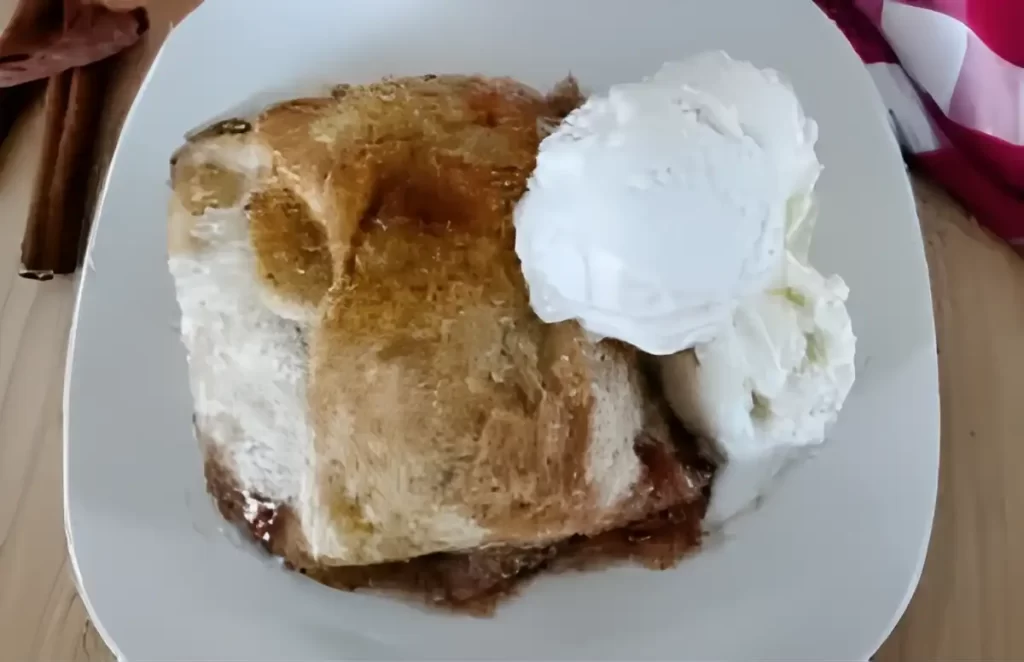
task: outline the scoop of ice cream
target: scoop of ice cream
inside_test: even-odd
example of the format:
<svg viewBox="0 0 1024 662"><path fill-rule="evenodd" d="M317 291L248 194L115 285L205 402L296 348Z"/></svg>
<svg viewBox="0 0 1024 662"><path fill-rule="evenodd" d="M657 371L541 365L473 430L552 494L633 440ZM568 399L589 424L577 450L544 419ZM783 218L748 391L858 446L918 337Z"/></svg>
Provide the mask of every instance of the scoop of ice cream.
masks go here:
<svg viewBox="0 0 1024 662"><path fill-rule="evenodd" d="M839 276L826 277L788 252L780 286L754 297L737 309L732 319L712 341L697 345L694 350L659 359L667 398L678 416L695 432L708 439L720 461L706 518L711 525L723 522L749 506L765 493L782 470L823 442L854 382L855 340L845 302L849 291Z"/></svg>
<svg viewBox="0 0 1024 662"><path fill-rule="evenodd" d="M712 339L718 329L728 322L739 301L764 290L781 269L787 222L805 215L820 168L814 150L818 127L805 116L793 90L775 72L734 60L723 52L708 52L678 63L669 63L643 82L613 86L606 96L593 96L542 142L535 170L515 212L516 246L536 314L547 323L576 319L592 334L620 339L652 354L666 355Z"/></svg>

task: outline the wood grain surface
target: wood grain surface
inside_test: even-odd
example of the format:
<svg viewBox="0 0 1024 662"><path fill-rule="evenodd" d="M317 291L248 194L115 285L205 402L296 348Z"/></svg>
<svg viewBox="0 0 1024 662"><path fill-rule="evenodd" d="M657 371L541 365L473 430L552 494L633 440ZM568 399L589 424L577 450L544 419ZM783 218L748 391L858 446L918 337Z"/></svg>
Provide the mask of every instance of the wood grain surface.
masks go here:
<svg viewBox="0 0 1024 662"><path fill-rule="evenodd" d="M875 660L1024 660L1024 581L1024 502L1024 481L1015 480L1024 461L1024 261L984 231L940 191L924 181L914 181L930 265L938 333L942 408L942 464L937 516L923 579L908 611ZM39 660L109 660L113 658L91 624L75 589L65 547L61 500L61 396L66 342L73 302L73 282L64 278L41 284L17 278L21 234L41 138L39 105L19 125L13 140L0 151L0 662ZM171 26L196 5L199 0L155 0L151 3L152 31L144 44L118 61L116 82L106 116L99 169L111 152L120 122L158 45ZM7 22L15 0L0 0L0 28Z"/></svg>

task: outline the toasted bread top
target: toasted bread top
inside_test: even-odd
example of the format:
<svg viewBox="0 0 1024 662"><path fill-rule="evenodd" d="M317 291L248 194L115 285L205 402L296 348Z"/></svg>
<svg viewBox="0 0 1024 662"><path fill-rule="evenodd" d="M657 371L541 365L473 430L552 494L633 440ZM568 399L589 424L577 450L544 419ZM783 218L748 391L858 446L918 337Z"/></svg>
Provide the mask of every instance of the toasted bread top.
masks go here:
<svg viewBox="0 0 1024 662"><path fill-rule="evenodd" d="M671 447L661 410L649 401L633 349L611 342L592 342L575 323L544 325L532 312L514 248L511 213L532 170L542 134L573 106L506 79L428 75L334 89L333 95L279 103L253 118L227 121L192 137L173 159L169 244L200 431L238 483L297 512L310 556L325 564L366 564L493 544L530 545L617 527L641 515L652 489L634 446L639 434Z"/></svg>

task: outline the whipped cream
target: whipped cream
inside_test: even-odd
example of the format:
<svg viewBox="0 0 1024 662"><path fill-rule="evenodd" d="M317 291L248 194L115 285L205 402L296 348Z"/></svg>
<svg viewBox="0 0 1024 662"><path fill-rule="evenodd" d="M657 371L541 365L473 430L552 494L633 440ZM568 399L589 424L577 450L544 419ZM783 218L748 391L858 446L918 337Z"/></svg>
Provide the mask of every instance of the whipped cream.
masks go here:
<svg viewBox="0 0 1024 662"><path fill-rule="evenodd" d="M782 267L788 226L808 213L811 192L821 169L814 152L817 124L805 117L793 90L774 72L733 60L723 52L707 52L678 63L669 63L643 82L613 86L605 96L593 96L542 142L529 188L515 210L516 246L536 314L547 323L575 319L594 336L618 338L656 356L671 354L714 339L729 322L739 303L767 289Z"/></svg>
<svg viewBox="0 0 1024 662"><path fill-rule="evenodd" d="M711 525L722 523L752 505L770 488L779 473L823 442L854 382L855 339L846 305L848 288L839 276L825 277L788 250L782 275L776 286L742 304L730 321L712 341L697 345L694 350L659 359L666 396L678 416L696 433L708 439L720 461L706 520Z"/></svg>

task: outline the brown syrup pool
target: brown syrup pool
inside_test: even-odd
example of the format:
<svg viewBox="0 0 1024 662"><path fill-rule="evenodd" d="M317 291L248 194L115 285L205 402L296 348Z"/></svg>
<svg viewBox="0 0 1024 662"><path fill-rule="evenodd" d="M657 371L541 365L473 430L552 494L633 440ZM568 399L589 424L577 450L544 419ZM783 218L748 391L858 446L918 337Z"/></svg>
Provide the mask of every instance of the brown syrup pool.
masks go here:
<svg viewBox="0 0 1024 662"><path fill-rule="evenodd" d="M208 487L224 517L243 528L254 540L270 553L284 558L286 566L330 587L348 591L367 589L386 592L471 615L490 616L503 599L518 592L519 588L540 573L593 569L623 562L633 562L655 570L669 569L699 546L702 538L702 522L708 502L709 488L705 486L697 500L669 508L640 522L593 537L574 536L554 544L535 548L492 547L465 553L438 553L403 561L364 566L326 567L311 561L301 548L298 519L288 506L278 506L256 495L237 489L217 462L208 459L206 466ZM694 453L685 452L688 457L678 459L692 476L708 485L714 468Z"/></svg>

